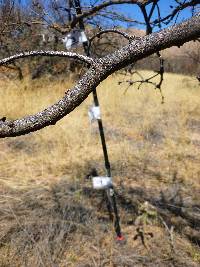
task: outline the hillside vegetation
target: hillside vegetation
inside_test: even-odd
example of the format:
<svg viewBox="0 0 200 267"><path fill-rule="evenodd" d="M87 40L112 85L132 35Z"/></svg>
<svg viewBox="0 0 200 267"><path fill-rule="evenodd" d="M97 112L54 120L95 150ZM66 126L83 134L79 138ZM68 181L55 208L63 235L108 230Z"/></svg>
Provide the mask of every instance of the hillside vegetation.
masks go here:
<svg viewBox="0 0 200 267"><path fill-rule="evenodd" d="M112 171L113 180L115 184L122 228L126 241L121 244L116 242L115 234L100 192L93 191L90 180L85 178L94 166L101 175L105 175L102 151L96 123L90 123L88 117L88 108L93 104L91 96L73 112L53 126L48 127L38 132L15 138L0 139L0 266L12 267L17 266L74 267L115 266L119 267L160 266L200 266L200 241L200 163L200 85L194 77L166 74L163 86L163 93L165 97L165 103L161 104L160 92L145 84L139 91L135 87L131 87L126 91L126 84L117 85L124 78L119 75L111 76L98 87L98 91ZM53 80L47 78L31 81L27 78L22 81L0 80L0 115L12 119L37 112L58 100L74 82L67 79ZM150 72L142 71L147 76Z"/></svg>

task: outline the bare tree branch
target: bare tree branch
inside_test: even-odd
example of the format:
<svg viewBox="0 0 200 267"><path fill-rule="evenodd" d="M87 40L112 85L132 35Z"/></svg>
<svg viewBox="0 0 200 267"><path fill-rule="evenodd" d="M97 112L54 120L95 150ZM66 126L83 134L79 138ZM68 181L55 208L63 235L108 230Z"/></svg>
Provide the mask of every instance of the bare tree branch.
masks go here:
<svg viewBox="0 0 200 267"><path fill-rule="evenodd" d="M142 85L147 83L152 85L156 88L154 89L159 89L161 95L162 101L161 103L163 104L164 102L164 97L162 93L161 86L163 82L164 66L164 61L159 52L158 53L160 54L158 54L160 62L160 67L159 71L156 71L156 74L154 74L147 78L145 78L137 71L135 71L131 74L136 74L141 78L137 80L129 80L119 81L118 83L119 85L123 83L128 83L128 87L125 89L124 94L125 94L130 87L135 84L139 84L138 85L137 89L139 90ZM158 82L152 81L156 76L160 76L160 78Z"/></svg>
<svg viewBox="0 0 200 267"><path fill-rule="evenodd" d="M109 1L104 1L104 2L85 11L73 18L71 25L72 29L80 20L85 18L86 17L96 14L99 11L109 6L113 5L128 4L132 4L145 5L150 3L154 1L155 0L107 0Z"/></svg>
<svg viewBox="0 0 200 267"><path fill-rule="evenodd" d="M106 30L102 30L97 33L90 38L89 42L91 43L96 37L100 38L101 35L107 33L115 33L121 35L125 38L129 40L130 41L132 41L135 37L136 39L136 36L127 34L126 32L116 29L104 29Z"/></svg>
<svg viewBox="0 0 200 267"><path fill-rule="evenodd" d="M159 58L160 63L160 67L159 71L156 71L156 74L154 74L147 78L145 78L136 71L133 72L133 74L136 74L141 77L140 78L139 80L133 80L131 79L119 82L119 84L124 83L128 83L128 87L126 88L124 93L128 92L127 91L132 85L137 84L138 84L138 91L142 85L146 83L153 85L156 88L154 89L159 89L162 98L162 102L160 103L164 103L164 96L163 96L161 87L163 82L164 70L164 60L161 55L159 51L156 53ZM150 19L153 14L153 12L158 2L158 0L155 0L151 8L149 15L147 13L146 7L143 5L140 6L141 11L143 15L146 26L146 35L148 35L152 33L153 31L152 24L151 26ZM158 76L159 75L160 77L159 82L155 83L157 82L152 81L154 78ZM127 69L125 75L127 75L127 73L130 73L130 69Z"/></svg>
<svg viewBox="0 0 200 267"><path fill-rule="evenodd" d="M54 56L61 57L66 57L76 59L81 61L90 65L94 63L94 61L92 58L82 55L76 54L76 53L61 51L44 51L40 50L42 51L32 51L22 52L6 58L0 60L0 66L3 65L13 62L15 60L22 58L30 57L35 56L45 56L56 57Z"/></svg>
<svg viewBox="0 0 200 267"><path fill-rule="evenodd" d="M90 51L91 46L93 41L94 41L95 38L100 38L101 36L102 35L108 33L113 33L118 34L122 36L130 42L134 40L136 38L138 38L134 35L130 35L123 31L113 28L114 29L108 29L102 30L93 35L88 41L88 51Z"/></svg>
<svg viewBox="0 0 200 267"><path fill-rule="evenodd" d="M73 20L65 21L65 23L63 26L57 23L50 23L46 20L44 16L43 17L39 16L41 20L34 21L35 24L48 24L49 28L53 29L63 34L65 34L67 33L77 25L82 19L90 17L90 18L98 13L99 11L104 10L108 7L115 5L128 4L146 5L155 1L156 0L106 0L108 1L103 1L103 3L101 3L95 6L91 6L89 7L80 14L76 15L71 19ZM30 26L32 22L26 22L26 24Z"/></svg>
<svg viewBox="0 0 200 267"><path fill-rule="evenodd" d="M72 111L83 102L92 91L105 79L111 74L129 64L153 54L154 53L169 47L183 45L185 42L199 38L200 34L200 13L186 21L180 24L158 32L133 40L130 44L115 52L105 57L96 60L73 89L67 91L65 96L55 104L36 114L12 121L0 120L0 137L5 137L22 135L31 132L36 131L46 126L54 124Z"/></svg>
<svg viewBox="0 0 200 267"><path fill-rule="evenodd" d="M175 7L171 13L171 14L168 15L162 18L157 19L151 22L152 24L156 24L165 23L166 25L170 23L179 12L189 7L193 7L199 4L200 4L200 0L189 0L191 1L186 1L180 2L176 1L178 4L179 5Z"/></svg>

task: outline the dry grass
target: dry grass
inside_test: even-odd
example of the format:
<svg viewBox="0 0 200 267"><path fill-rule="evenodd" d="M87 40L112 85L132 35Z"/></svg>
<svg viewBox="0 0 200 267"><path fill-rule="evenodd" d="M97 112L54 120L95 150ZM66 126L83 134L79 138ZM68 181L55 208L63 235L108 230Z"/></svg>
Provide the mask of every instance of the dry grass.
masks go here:
<svg viewBox="0 0 200 267"><path fill-rule="evenodd" d="M91 96L71 114L55 125L22 137L4 139L0 141L0 212L0 266L194 266L198 266L200 257L195 243L200 243L200 235L198 230L200 219L198 214L200 206L199 196L200 190L200 173L199 169L200 155L200 87L195 78L172 74L166 74L163 89L166 104L161 104L159 92L146 85L139 91L132 87L124 94L125 86L116 83L123 78L118 75L110 77L99 86L98 90L113 176L119 195L119 203L123 229L127 238L127 242L122 249L114 240L112 230L103 209L99 210L100 196L93 193L88 189L89 183L84 180L86 175L92 167L96 167L104 175L103 157L96 124L90 124L87 113L88 109L92 102ZM1 89L0 96L0 114L12 119L36 112L53 103L63 95L64 91L72 86L73 82L68 80L50 81L46 79L31 81L27 80L21 82L0 80ZM134 222L140 212L139 207L145 200L155 206L159 215L157 219L146 226L146 231L154 232L154 238L147 241L149 248L145 250L140 240L133 241L136 231ZM171 255L168 233L159 220L160 214L170 224L175 225L174 240L177 255ZM144 72L147 76L150 72Z"/></svg>

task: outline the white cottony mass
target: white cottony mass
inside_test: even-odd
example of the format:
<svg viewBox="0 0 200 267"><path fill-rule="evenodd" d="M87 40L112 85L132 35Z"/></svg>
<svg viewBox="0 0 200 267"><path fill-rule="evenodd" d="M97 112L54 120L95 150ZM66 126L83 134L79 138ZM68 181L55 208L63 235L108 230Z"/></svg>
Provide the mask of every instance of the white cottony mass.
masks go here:
<svg viewBox="0 0 200 267"><path fill-rule="evenodd" d="M112 187L112 179L111 177L95 176L97 177L92 177L92 180L93 188L99 190L106 189Z"/></svg>
<svg viewBox="0 0 200 267"><path fill-rule="evenodd" d="M101 115L100 108L99 106L91 106L89 109L88 114L91 122L95 121L96 120L101 119Z"/></svg>
<svg viewBox="0 0 200 267"><path fill-rule="evenodd" d="M74 30L68 34L67 35L66 37L62 39L62 40L65 45L66 49L72 49L70 48L75 47L82 43L87 42L87 38L85 33L84 31L76 30L78 29Z"/></svg>

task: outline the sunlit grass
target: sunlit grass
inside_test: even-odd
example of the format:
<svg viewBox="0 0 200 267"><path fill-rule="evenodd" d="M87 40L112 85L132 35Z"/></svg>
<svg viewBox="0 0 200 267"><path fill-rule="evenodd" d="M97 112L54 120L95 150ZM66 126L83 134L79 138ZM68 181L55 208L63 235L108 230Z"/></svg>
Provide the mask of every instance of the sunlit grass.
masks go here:
<svg viewBox="0 0 200 267"><path fill-rule="evenodd" d="M136 232L137 225L125 223L129 220L133 220L139 215L130 213L129 207L119 205L122 228L127 241L123 248L116 246L111 224L97 219L100 214L105 219L105 212L96 209L98 200L92 196L88 198L83 194L82 189L89 184L89 180L84 179L92 167L96 167L101 175L105 174L101 145L96 122L91 124L88 117L88 109L94 103L91 95L80 106L54 126L47 127L37 132L14 138L0 139L0 209L1 215L0 226L0 265L7 266L38 266L38 260L41 256L45 266L53 266L51 257L62 266L77 266L91 262L99 266L107 259L111 267L116 254L122 253L122 259L134 260L136 254L150 260L157 259L165 265L173 256L170 251L168 231L157 222L147 225L145 231L153 233L154 237L146 241L149 245L150 250L146 250L139 239L134 239ZM123 187L125 200L132 196L135 205L141 206L140 195L134 195L137 191L149 196L152 201L159 197L165 190L173 195L175 191L182 199L182 203L187 200L199 203L200 181L199 163L200 159L200 108L200 87L198 83L193 77L170 74L165 74L163 93L165 97L165 103L161 104L160 92L149 86L145 85L138 91L136 86L129 88L126 92L127 84L117 85L124 78L119 75L111 76L97 88L111 165L113 180L119 193ZM27 78L23 82L4 80L0 81L0 118L5 116L9 119L14 119L38 112L55 102L64 95L65 91L73 86L73 81L66 79L53 80L46 78L34 81ZM173 236L178 260L185 262L199 263L198 248L192 244L185 236L185 231L191 230L188 223L181 233L175 230ZM172 224L178 225L179 216L173 215ZM145 76L151 75L149 71L142 71ZM83 214L86 221L79 220ZM110 227L108 232L104 231L106 227ZM128 193L132 188L133 192Z"/></svg>
<svg viewBox="0 0 200 267"><path fill-rule="evenodd" d="M184 181L199 186L198 163L199 151L196 145L200 140L200 132L189 127L192 122L199 119L200 88L196 80L191 77L172 74L166 74L163 86L163 93L165 97L165 103L161 105L161 99L159 91L154 89L150 86L145 85L139 90L131 86L125 93L126 84L118 86L118 82L124 78L120 75L110 77L99 86L98 91L111 165L126 163L130 166L139 164L140 168L148 168L161 173L161 182L169 182L173 176L173 172L177 172ZM47 182L56 179L63 175L70 174L82 176L81 169L90 162L95 165L95 161L99 167L103 170L103 158L96 123L90 124L87 113L89 106L93 104L91 96L72 113L53 126L48 127L38 132L21 137L2 139L0 143L1 148L0 155L1 174L0 181L13 186L26 186L39 183L49 184ZM51 81L44 79L34 82L27 79L23 82L13 81L1 81L0 104L0 115L13 119L37 112L52 104L64 95L65 91L73 85L72 81L65 80ZM148 186L157 186L158 182L154 176L149 182L147 178L143 182ZM124 169L124 176L131 176L128 169ZM143 71L146 76L151 73Z"/></svg>

